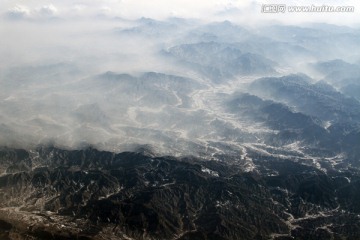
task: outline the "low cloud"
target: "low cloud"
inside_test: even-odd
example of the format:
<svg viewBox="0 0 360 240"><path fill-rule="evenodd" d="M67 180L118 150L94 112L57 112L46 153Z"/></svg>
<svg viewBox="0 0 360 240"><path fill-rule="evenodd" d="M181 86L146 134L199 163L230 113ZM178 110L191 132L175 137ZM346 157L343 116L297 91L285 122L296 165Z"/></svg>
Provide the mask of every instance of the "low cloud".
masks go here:
<svg viewBox="0 0 360 240"><path fill-rule="evenodd" d="M284 0L261 1L247 0L249 1L231 0L220 1L218 0L200 0L195 2L191 0L176 0L172 1L162 0L154 0L150 2L146 0L124 0L120 1L104 0L98 0L74 3L73 1L67 0L62 1L58 0L52 1L52 5L45 1L40 1L31 0L18 4L11 1L5 1L3 9L8 9L4 14L10 19L39 19L56 17L64 19L75 18L87 18L100 16L110 18L115 18L135 19L143 17L158 19L165 19L171 17L200 19L206 21L214 21L229 20L239 23L256 23L260 21L275 21L296 24L304 22L324 22L342 25L359 24L358 14L360 10L360 5L359 1L353 0L347 0L332 2L321 0L316 1L306 0L302 1L292 0L282 1ZM285 4L288 6L309 6L313 5L320 6L324 5L331 6L355 6L355 12L351 13L282 13L264 14L261 9L263 4Z"/></svg>
<svg viewBox="0 0 360 240"><path fill-rule="evenodd" d="M24 6L20 5L15 5L15 6L11 8L5 13L8 18L11 19L22 19L26 18L30 16L30 9Z"/></svg>
<svg viewBox="0 0 360 240"><path fill-rule="evenodd" d="M43 6L36 10L36 13L43 17L53 17L57 15L58 11L58 9L53 5L47 5Z"/></svg>
<svg viewBox="0 0 360 240"><path fill-rule="evenodd" d="M6 17L11 20L21 20L19 19L26 20L32 20L37 19L52 18L57 16L59 11L58 10L54 5L50 4L51 5L45 5L38 7L32 7L21 5L15 5L15 6L8 9L5 14Z"/></svg>

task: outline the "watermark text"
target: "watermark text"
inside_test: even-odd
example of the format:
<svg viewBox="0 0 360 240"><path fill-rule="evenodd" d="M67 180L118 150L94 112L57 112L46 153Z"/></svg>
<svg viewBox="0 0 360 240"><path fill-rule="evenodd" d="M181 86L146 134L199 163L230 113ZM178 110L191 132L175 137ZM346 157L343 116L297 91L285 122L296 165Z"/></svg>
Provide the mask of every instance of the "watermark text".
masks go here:
<svg viewBox="0 0 360 240"><path fill-rule="evenodd" d="M355 7L353 6L343 6L321 5L316 5L296 6L294 5L288 6L285 4L263 4L261 8L261 12L264 13L283 13L287 12L292 13L299 13L303 12L316 13L351 13L355 11Z"/></svg>

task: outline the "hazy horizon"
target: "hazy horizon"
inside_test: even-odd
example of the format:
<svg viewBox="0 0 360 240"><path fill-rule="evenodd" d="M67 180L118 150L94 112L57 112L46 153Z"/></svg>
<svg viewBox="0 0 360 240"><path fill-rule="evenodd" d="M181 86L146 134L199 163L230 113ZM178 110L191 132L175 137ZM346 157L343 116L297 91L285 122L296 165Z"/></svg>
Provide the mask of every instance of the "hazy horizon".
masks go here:
<svg viewBox="0 0 360 240"><path fill-rule="evenodd" d="M1 29L0 66L1 131L0 144L19 147L53 142L64 147L75 147L85 144L95 145L99 148L116 151L126 150L134 144L155 145L161 153L181 153L211 154L223 151L223 146L215 146L214 142L221 140L234 151L242 151L244 143L265 142L261 138L277 132L262 123L239 119L224 110L223 105L236 91L247 92L247 86L257 78L302 73L312 77L315 83L327 75L311 68L311 64L341 59L349 64L358 64L360 60L359 52L353 50L358 46L356 38L360 29L341 25L358 26L357 14L360 4L355 1L343 1L335 4L355 6L355 13L261 13L262 2L252 1L171 1L122 1L110 1L76 1L2 1L0 16ZM251 63L250 70L238 64L238 58ZM178 78L188 83L184 86L177 84ZM287 6L300 2L296 1L286 1ZM240 137L228 136L234 130ZM311 4L311 1L302 1L301 5ZM131 74L130 80L121 74ZM322 4L327 2L318 0L315 4ZM162 73L155 76L148 73ZM271 1L280 4L285 2Z"/></svg>

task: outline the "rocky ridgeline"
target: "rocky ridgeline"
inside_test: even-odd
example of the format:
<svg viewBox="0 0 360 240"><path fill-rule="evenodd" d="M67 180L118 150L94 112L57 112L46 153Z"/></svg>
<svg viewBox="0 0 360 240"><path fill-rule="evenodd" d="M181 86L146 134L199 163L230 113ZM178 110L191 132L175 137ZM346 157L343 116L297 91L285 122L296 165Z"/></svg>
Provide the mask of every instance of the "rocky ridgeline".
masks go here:
<svg viewBox="0 0 360 240"><path fill-rule="evenodd" d="M0 178L0 239L7 239L356 239L360 234L360 205L358 199L360 199L360 173L355 169L344 171L329 171L325 173L313 167L282 159L252 155L256 168L253 172L243 172L241 167L223 162L206 161L190 158L156 157L148 153L123 152L118 154L100 151L92 148L81 150L64 150L52 147L43 147L31 151L2 148L0 152L0 166L3 173Z"/></svg>

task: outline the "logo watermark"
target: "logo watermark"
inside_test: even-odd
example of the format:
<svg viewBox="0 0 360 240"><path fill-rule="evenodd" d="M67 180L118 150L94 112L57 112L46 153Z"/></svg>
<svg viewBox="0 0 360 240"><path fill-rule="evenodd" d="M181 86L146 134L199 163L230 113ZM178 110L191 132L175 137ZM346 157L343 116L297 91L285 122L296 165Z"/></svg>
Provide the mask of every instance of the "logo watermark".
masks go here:
<svg viewBox="0 0 360 240"><path fill-rule="evenodd" d="M261 12L264 13L286 13L284 12L295 13L305 12L314 13L350 13L355 12L355 7L353 6L340 6L322 5L318 6L316 5L296 6L294 5L288 6L285 4L263 4L261 8Z"/></svg>

